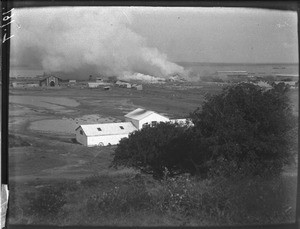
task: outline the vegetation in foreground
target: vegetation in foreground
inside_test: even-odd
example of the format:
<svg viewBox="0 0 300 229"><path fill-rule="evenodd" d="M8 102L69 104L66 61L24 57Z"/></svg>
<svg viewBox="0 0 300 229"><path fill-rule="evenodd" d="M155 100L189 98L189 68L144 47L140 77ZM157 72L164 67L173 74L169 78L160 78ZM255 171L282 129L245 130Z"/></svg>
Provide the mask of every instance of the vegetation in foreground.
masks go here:
<svg viewBox="0 0 300 229"><path fill-rule="evenodd" d="M293 222L295 215L296 177L264 179L259 177L249 177L242 180L220 178L199 180L186 174L171 178L166 175L160 181L154 180L150 175L123 175L118 177L102 176L94 176L84 179L80 183L71 181L62 183L57 183L40 188L34 193L30 192L19 198L27 199L15 205L13 194L10 205L9 222L17 224L90 225L104 225L151 226L168 225L172 226L219 225L264 224Z"/></svg>

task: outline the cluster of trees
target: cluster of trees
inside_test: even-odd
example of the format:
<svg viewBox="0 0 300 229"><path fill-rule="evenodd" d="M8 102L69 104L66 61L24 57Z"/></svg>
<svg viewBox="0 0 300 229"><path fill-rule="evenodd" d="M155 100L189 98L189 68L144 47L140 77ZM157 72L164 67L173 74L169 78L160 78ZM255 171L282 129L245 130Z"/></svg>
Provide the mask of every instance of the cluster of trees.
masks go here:
<svg viewBox="0 0 300 229"><path fill-rule="evenodd" d="M288 88L285 84L273 84L272 89L266 90L258 86L247 83L240 83L226 88L219 94L208 97L202 107L197 109L189 115L194 127L181 126L177 124L165 123L160 123L153 127L147 127L133 133L127 138L121 140L116 149L113 162L114 167L123 165L137 168L144 172L153 174L157 178L162 178L166 169L171 176L182 173L196 174L203 177L212 176L229 176L234 174L257 175L264 175L269 174L276 175L280 173L284 165L288 163L292 155L288 151L289 140L286 136L287 132L292 129L297 121L292 113L287 94Z"/></svg>

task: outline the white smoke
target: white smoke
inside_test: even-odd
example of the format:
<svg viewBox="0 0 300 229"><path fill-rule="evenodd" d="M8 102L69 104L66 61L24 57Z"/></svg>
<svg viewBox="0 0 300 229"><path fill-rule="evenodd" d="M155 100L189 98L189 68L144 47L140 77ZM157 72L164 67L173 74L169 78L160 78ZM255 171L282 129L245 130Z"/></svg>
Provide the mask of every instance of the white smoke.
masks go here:
<svg viewBox="0 0 300 229"><path fill-rule="evenodd" d="M136 73L124 72L123 76L119 78L126 81L137 80L138 80L150 83L155 83L164 82L165 80L165 78L150 76L152 75L147 75L139 73Z"/></svg>
<svg viewBox="0 0 300 229"><path fill-rule="evenodd" d="M105 76L117 76L122 78L130 76L147 78L152 77L166 77L173 74L185 74L184 68L176 64L169 61L166 55L155 48L148 47L145 38L130 29L130 25L133 19L133 15L130 12L118 7L93 7L79 8L65 7L63 8L21 9L15 10L13 18L18 23L12 24L12 33L15 39L11 40L12 48L11 62L15 65L31 66L33 68L41 68L47 72L61 72L73 77L86 79L91 74L99 74Z"/></svg>

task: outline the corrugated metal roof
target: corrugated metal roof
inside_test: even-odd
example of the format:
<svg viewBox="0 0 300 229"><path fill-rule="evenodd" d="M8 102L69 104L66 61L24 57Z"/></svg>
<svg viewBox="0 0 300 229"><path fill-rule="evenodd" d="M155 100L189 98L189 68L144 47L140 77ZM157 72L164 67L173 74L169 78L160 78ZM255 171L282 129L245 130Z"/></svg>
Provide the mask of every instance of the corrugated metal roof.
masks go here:
<svg viewBox="0 0 300 229"><path fill-rule="evenodd" d="M138 129L130 122L122 122L120 123L110 123L96 124L80 125L80 126L83 130L87 136L98 136L109 135L126 134L130 133ZM76 129L77 130L79 127Z"/></svg>
<svg viewBox="0 0 300 229"><path fill-rule="evenodd" d="M133 111L132 111L125 115L125 117L137 120L140 120L156 112L152 111L150 111L140 108L138 108L136 109Z"/></svg>

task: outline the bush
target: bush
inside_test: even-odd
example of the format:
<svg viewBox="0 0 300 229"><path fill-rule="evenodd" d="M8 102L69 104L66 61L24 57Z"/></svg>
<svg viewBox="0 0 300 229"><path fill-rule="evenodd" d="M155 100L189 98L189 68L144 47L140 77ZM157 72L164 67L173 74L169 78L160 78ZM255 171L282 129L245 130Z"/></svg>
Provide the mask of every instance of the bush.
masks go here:
<svg viewBox="0 0 300 229"><path fill-rule="evenodd" d="M133 132L128 138L123 138L117 146L112 164L114 166L118 166L123 165L137 168L147 173L152 174L157 178L161 178L166 167L169 170L171 175L185 171L188 168L184 167L184 159L185 145L181 144L186 128L177 124L165 123L159 123L155 127L145 126L142 130ZM173 146L177 144L177 148Z"/></svg>
<svg viewBox="0 0 300 229"><path fill-rule="evenodd" d="M95 216L99 215L106 216L112 215L119 216L123 216L129 213L135 211L146 210L151 206L150 200L150 196L147 191L145 185L141 179L127 179L126 183L116 185L108 190L98 194L92 196L87 200L87 204L86 208L89 215Z"/></svg>
<svg viewBox="0 0 300 229"><path fill-rule="evenodd" d="M28 211L28 213L37 217L47 217L52 218L56 216L60 211L66 202L66 198L64 194L62 189L59 189L55 187L50 186L48 187L44 187L39 190L38 191L36 195L32 193L27 195L27 198L29 202Z"/></svg>
<svg viewBox="0 0 300 229"><path fill-rule="evenodd" d="M164 179L161 184L162 188L158 193L156 198L152 197L156 204L156 208L159 208L161 214L177 215L183 219L198 219L201 221L206 220L216 225L222 225L264 223L278 223L287 222L293 218L293 213L287 210L291 208L286 199L287 191L290 187L286 187L281 178L274 178L267 181L258 177L244 177L244 179L240 179L216 178L212 179L198 180L194 177L184 176L181 175L177 177Z"/></svg>

